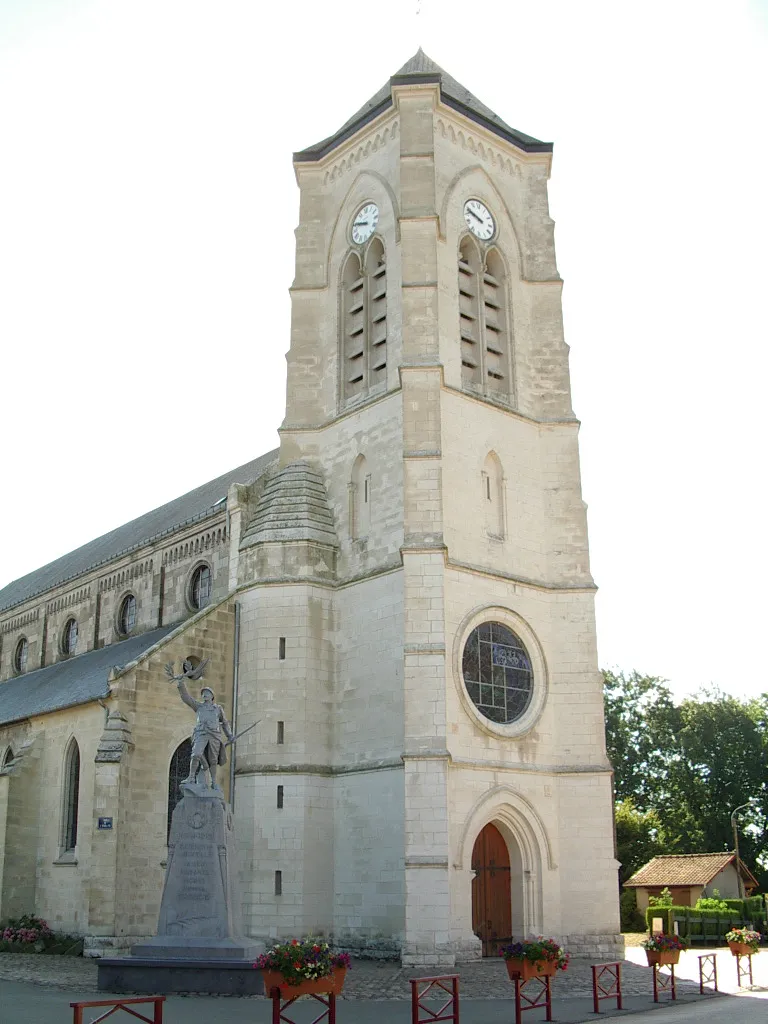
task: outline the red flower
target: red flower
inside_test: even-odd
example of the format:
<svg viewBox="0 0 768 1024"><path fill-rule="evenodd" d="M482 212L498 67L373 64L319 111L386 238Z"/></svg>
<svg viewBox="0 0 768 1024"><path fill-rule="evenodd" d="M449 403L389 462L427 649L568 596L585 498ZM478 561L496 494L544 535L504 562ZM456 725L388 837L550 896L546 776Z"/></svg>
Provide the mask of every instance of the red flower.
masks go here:
<svg viewBox="0 0 768 1024"><path fill-rule="evenodd" d="M294 946L299 945L298 940L294 939L291 944Z"/></svg>

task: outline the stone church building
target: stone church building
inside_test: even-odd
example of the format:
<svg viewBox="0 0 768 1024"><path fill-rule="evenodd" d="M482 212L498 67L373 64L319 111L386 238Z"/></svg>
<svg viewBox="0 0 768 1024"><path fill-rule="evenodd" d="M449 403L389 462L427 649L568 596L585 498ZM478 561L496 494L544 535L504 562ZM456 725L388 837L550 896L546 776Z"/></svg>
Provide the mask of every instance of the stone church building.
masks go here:
<svg viewBox="0 0 768 1024"><path fill-rule="evenodd" d="M614 956L620 945L610 766L605 751L585 508L581 495L577 420L573 411L547 187L553 146L514 130L420 51L334 135L294 156L300 199L285 415L278 448L13 582L0 592L0 918L36 910L57 929L85 935L89 952L113 951L154 933L166 862L169 815L188 767L192 716L163 672L167 662L210 658L204 677L238 731L257 721L221 774L236 813L246 928L255 937L325 934L342 948L434 966L495 953L501 940L547 932L576 952Z"/></svg>

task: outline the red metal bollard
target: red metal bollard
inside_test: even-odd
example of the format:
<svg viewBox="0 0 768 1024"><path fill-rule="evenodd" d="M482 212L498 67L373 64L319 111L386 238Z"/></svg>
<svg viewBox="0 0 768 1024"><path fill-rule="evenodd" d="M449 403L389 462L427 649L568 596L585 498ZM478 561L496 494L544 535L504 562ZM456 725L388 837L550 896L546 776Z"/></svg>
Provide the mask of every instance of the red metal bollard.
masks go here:
<svg viewBox="0 0 768 1024"><path fill-rule="evenodd" d="M459 975L446 976L411 979L412 1024L432 1024L439 1021L447 1021L459 1024ZM433 989L447 994L448 998L438 1010L434 1011L422 1002ZM444 1012L450 1008L449 1013ZM419 986L425 986L422 990Z"/></svg>
<svg viewBox="0 0 768 1024"><path fill-rule="evenodd" d="M653 973L653 994L654 1002L659 1002L659 994L669 990L672 1002L676 1000L675 964L670 964L670 975L661 974L659 965L653 965L652 969Z"/></svg>
<svg viewBox="0 0 768 1024"><path fill-rule="evenodd" d="M73 1024L83 1024L83 1012L84 1008L103 1007L111 1007L108 1011L93 1020L88 1024L97 1024L113 1014L117 1009L123 1009L128 1014L147 1024L163 1024L163 1006L166 996L149 996L151 997L123 998L117 1000L87 1001L73 1002L69 1004L74 1011ZM126 1006L147 1003L153 1003L153 1017L149 1018L137 1011L126 1009Z"/></svg>
<svg viewBox="0 0 768 1024"><path fill-rule="evenodd" d="M615 998L617 1002L617 1009L623 1009L621 984L621 962L591 965L593 994L593 1003L594 1013L600 1013L599 1004L600 1000L608 998Z"/></svg>
<svg viewBox="0 0 768 1024"><path fill-rule="evenodd" d="M718 991L717 968L717 963L716 954L712 953L698 956L699 964L699 992L703 995L705 984L713 984L715 993Z"/></svg>

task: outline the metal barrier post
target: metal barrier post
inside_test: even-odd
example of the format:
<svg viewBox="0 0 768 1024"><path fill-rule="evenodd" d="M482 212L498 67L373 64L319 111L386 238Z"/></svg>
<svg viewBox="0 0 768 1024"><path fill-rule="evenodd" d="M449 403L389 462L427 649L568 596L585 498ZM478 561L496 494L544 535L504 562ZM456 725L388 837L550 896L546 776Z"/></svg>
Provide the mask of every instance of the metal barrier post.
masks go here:
<svg viewBox="0 0 768 1024"><path fill-rule="evenodd" d="M699 992L703 995L705 984L714 984L714 992L718 992L717 967L716 953L699 955Z"/></svg>
<svg viewBox="0 0 768 1024"><path fill-rule="evenodd" d="M739 987L742 987L742 976L748 977L750 986L754 984L753 980L752 965L752 954L736 954L737 972L737 983ZM747 959L748 963L748 966L745 970L742 966L742 959Z"/></svg>
<svg viewBox="0 0 768 1024"><path fill-rule="evenodd" d="M283 1001L279 987L271 989L269 995L272 1001L272 1024L298 1024L293 1019L285 1015L285 1011L301 997L295 997ZM336 995L330 992L327 996L314 993L308 993L308 997L321 1003L325 1008L320 1015L313 1020L310 1024L319 1024L325 1020L330 1024L336 1024Z"/></svg>
<svg viewBox="0 0 768 1024"><path fill-rule="evenodd" d="M531 978L524 982L517 973L513 978L515 987L515 1024L522 1024L522 1013L533 1009L546 1007L545 1021L552 1022L551 987L551 979L549 975ZM541 986L535 996L531 997L523 989L532 982L537 983Z"/></svg>
<svg viewBox="0 0 768 1024"><path fill-rule="evenodd" d="M652 968L653 974L653 996L655 1004L659 1002L659 994L662 992L670 991L672 1001L676 1001L675 964L668 965L670 969L670 975L661 974L659 965L655 964Z"/></svg>
<svg viewBox="0 0 768 1024"><path fill-rule="evenodd" d="M82 1001L69 1003L73 1010L73 1024L83 1024L83 1012L84 1008L103 1007L109 1007L110 1009L93 1020L90 1024L98 1024L119 1009L147 1024L163 1024L163 1006L166 996L152 996L148 997L128 998L120 998L116 1000ZM137 1011L126 1007L147 1003L153 1003L153 1017L150 1018Z"/></svg>
<svg viewBox="0 0 768 1024"><path fill-rule="evenodd" d="M459 1024L459 976L454 974L449 976L431 977L414 979L410 981L411 991L412 1024L432 1024L439 1021L448 1022ZM446 993L449 997L438 1010L434 1011L422 1002L434 988L438 993ZM450 1008L448 1014L444 1012ZM423 984L425 988L420 989Z"/></svg>
<svg viewBox="0 0 768 1024"><path fill-rule="evenodd" d="M600 1013L599 1001L607 998L615 998L617 1002L617 1009L623 1009L621 985L621 962L592 965L593 1013ZM603 979L605 975L609 976L606 983ZM605 987L607 983L610 987Z"/></svg>

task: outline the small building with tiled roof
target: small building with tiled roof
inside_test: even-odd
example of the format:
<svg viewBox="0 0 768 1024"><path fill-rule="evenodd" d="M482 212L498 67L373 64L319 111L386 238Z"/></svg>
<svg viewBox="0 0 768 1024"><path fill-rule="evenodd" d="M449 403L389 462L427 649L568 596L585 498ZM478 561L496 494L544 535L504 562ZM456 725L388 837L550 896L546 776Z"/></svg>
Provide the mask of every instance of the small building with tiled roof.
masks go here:
<svg viewBox="0 0 768 1024"><path fill-rule="evenodd" d="M674 904L678 906L694 906L699 898L713 897L716 889L722 899L738 899L740 895L735 853L730 851L716 853L665 855L657 856L641 868L625 882L625 888L635 888L638 909L644 910L649 906L649 896L659 896L664 888L669 888ZM758 887L758 882L740 858L738 862L742 880L744 894L749 895Z"/></svg>

